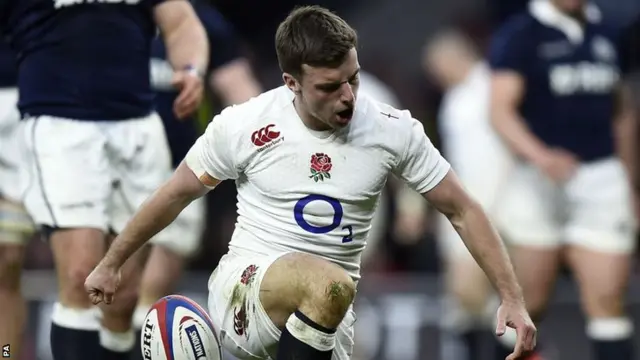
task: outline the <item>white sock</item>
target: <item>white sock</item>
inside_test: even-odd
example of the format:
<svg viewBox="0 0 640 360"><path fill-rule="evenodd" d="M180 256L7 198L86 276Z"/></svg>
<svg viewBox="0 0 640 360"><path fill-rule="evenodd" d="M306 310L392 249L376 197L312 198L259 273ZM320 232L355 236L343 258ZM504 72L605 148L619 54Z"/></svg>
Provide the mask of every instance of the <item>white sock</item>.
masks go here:
<svg viewBox="0 0 640 360"><path fill-rule="evenodd" d="M152 305L148 305L138 304L135 310L133 315L132 324L133 328L137 331L142 329L146 316Z"/></svg>
<svg viewBox="0 0 640 360"><path fill-rule="evenodd" d="M101 326L99 334L100 338L100 345L104 348L114 352L127 352L132 350L135 345L135 334L132 328L128 331L121 333L113 332Z"/></svg>
<svg viewBox="0 0 640 360"><path fill-rule="evenodd" d="M52 315L52 322L61 327L69 329L91 331L97 331L100 327L99 313L100 313L99 309L96 307L81 309L76 309L63 306L61 303L56 302L53 306Z"/></svg>
<svg viewBox="0 0 640 360"><path fill-rule="evenodd" d="M623 317L616 318L599 318L588 320L586 332L588 337L594 340L607 341L612 341L628 339L633 333L633 324L630 319Z"/></svg>
<svg viewBox="0 0 640 360"><path fill-rule="evenodd" d="M309 325L305 321L301 320L294 312L287 320L286 327L289 333L294 337L304 343L316 349L316 350L324 352L333 350L335 346L335 341L336 337L335 333L327 333L319 330Z"/></svg>

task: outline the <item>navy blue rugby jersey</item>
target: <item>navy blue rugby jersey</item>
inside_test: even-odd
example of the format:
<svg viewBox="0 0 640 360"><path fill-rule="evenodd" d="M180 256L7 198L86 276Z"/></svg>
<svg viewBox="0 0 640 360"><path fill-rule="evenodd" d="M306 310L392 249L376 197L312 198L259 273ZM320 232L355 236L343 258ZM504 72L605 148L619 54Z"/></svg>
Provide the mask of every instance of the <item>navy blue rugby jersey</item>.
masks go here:
<svg viewBox="0 0 640 360"><path fill-rule="evenodd" d="M16 87L17 81L16 55L6 42L0 38L0 88L9 88Z"/></svg>
<svg viewBox="0 0 640 360"><path fill-rule="evenodd" d="M151 52L151 42L157 32L152 13L153 7L165 0L3 0L5 7L0 15L0 25L18 54L18 84L20 95L19 107L24 116L46 115L81 120L108 121L121 120L146 116L153 110L153 92L150 85L149 59Z"/></svg>
<svg viewBox="0 0 640 360"><path fill-rule="evenodd" d="M615 105L615 88L618 82L620 69L617 47L617 32L593 18L582 27L576 21L561 14L546 1L534 1L527 12L515 16L502 26L494 36L490 50L489 61L492 69L516 71L525 79L526 89L520 111L532 132L549 146L562 148L573 153L583 161L591 161L611 156L614 152L612 123Z"/></svg>
<svg viewBox="0 0 640 360"><path fill-rule="evenodd" d="M178 120L173 111L173 105L178 95L176 89L171 86L173 71L167 60L166 50L162 38L157 38L153 41L151 65L153 87L156 92L155 104L157 112L163 120L172 154L174 167L180 163L197 138L199 134L195 118ZM239 42L233 28L215 8L201 1L194 4L194 8L207 32L210 46L209 74L216 69L242 56L239 47Z"/></svg>

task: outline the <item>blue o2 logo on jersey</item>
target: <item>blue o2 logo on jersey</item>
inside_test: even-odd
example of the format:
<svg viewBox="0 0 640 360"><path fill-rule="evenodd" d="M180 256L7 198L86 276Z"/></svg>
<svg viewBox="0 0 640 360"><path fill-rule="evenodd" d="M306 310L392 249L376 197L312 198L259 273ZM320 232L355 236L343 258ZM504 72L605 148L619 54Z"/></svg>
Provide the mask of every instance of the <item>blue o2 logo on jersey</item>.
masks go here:
<svg viewBox="0 0 640 360"><path fill-rule="evenodd" d="M342 205L337 199L323 195L309 195L297 201L294 207L294 217L298 225L305 231L315 234L324 234L332 231L340 227L344 213ZM307 205L316 201L321 201L329 204L333 209L333 216L331 224L324 226L315 226L307 222L304 218L304 210ZM342 242L345 243L353 241L352 225L346 225L340 229L347 231L347 235L343 236Z"/></svg>

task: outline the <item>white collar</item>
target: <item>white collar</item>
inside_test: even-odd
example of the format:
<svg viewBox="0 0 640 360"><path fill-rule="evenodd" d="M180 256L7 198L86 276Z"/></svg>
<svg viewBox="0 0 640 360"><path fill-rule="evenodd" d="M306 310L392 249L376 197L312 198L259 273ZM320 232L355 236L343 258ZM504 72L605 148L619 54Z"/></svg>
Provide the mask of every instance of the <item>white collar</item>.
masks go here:
<svg viewBox="0 0 640 360"><path fill-rule="evenodd" d="M532 0L529 4L529 11L532 16L542 23L548 26L553 27L563 32L569 39L572 43L581 43L584 38L584 30L577 20L570 17L563 13L552 4L550 0ZM586 20L591 23L600 23L602 16L600 10L596 5L590 3L585 6L584 11Z"/></svg>

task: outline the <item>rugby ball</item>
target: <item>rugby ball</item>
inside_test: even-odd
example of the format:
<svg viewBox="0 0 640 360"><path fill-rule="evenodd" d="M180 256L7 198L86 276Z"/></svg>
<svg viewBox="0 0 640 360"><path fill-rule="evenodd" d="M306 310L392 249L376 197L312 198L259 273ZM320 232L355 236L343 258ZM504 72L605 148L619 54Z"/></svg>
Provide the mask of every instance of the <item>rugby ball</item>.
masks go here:
<svg viewBox="0 0 640 360"><path fill-rule="evenodd" d="M205 310L192 300L186 297L177 295L169 295L156 302L147 314L141 330L141 348L143 360L222 360L222 355L220 345L215 333L212 321Z"/></svg>

